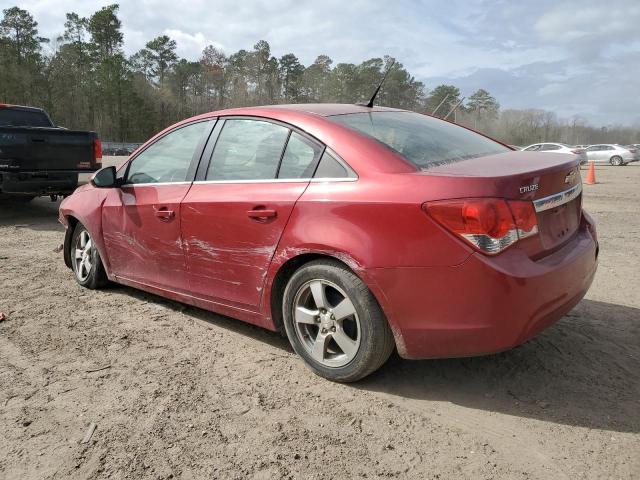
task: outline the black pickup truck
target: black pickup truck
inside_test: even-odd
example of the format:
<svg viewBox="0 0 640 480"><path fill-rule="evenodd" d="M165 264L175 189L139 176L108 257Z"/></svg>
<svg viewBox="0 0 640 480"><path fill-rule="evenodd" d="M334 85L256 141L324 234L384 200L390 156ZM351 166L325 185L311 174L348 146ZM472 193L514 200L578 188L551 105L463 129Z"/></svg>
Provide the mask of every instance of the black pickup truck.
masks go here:
<svg viewBox="0 0 640 480"><path fill-rule="evenodd" d="M67 195L73 192L78 184L78 174L97 171L101 166L102 159L101 142L96 133L87 131L74 131L55 126L46 112L38 108L0 104L0 200L5 199L28 201L39 195L49 195L54 199L59 195Z"/></svg>

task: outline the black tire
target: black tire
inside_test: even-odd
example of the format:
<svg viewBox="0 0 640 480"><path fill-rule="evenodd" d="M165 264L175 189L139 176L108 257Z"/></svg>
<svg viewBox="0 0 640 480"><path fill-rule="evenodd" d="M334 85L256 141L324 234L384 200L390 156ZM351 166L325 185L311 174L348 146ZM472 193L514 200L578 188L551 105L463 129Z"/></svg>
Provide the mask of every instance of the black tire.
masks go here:
<svg viewBox="0 0 640 480"><path fill-rule="evenodd" d="M610 162L611 165L616 166L620 166L624 165L623 159L619 156L616 155L616 156L611 157Z"/></svg>
<svg viewBox="0 0 640 480"><path fill-rule="evenodd" d="M78 284L86 288L93 289L98 289L108 285L108 280L101 258L88 230L82 224L78 222L74 230L70 244L70 255L74 276ZM91 266L88 272L86 268L79 266L75 254L76 250L79 246L81 240L80 237L87 234L91 241L91 245L86 254Z"/></svg>
<svg viewBox="0 0 640 480"><path fill-rule="evenodd" d="M339 382L352 382L362 379L382 366L388 359L395 347L395 341L385 316L375 298L364 282L342 263L328 259L314 261L304 265L293 274L286 287L283 298L283 316L285 329L290 342L295 351L315 373L329 380ZM314 317L319 326L295 324L294 311L304 289L319 281L326 282L328 289L339 295L338 290L333 290L333 285L342 291L342 296L349 299L356 313L350 317L345 317L345 321L358 321L357 330L358 346L348 363L338 366L329 366L313 358L308 345L303 344L303 341L314 343L308 335L305 340L300 338L300 327L317 328L318 338L320 334L320 315ZM339 325L337 334L328 331L327 335L336 335L343 329L344 324L336 320L334 325ZM330 314L333 319L333 309L324 310L323 316ZM329 304L329 295L329 291L326 298Z"/></svg>

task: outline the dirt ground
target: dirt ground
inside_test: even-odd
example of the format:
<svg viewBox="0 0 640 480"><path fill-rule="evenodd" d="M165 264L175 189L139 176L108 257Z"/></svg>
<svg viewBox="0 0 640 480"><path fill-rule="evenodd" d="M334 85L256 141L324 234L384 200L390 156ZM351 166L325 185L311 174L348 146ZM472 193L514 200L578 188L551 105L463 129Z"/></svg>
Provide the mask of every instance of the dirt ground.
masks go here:
<svg viewBox="0 0 640 480"><path fill-rule="evenodd" d="M585 187L585 206L597 220L601 248L599 271L588 296L560 322L525 345L505 353L477 358L407 362L394 356L379 372L354 385L333 384L313 375L278 335L223 317L117 285L99 292L80 288L55 249L62 241L62 228L57 222L57 204L41 198L24 207L0 206L0 310L8 316L0 325L0 479L132 478L317 479L355 478L480 479L640 479L640 165L597 168L598 185ZM92 422L97 426L88 443L80 443Z"/></svg>

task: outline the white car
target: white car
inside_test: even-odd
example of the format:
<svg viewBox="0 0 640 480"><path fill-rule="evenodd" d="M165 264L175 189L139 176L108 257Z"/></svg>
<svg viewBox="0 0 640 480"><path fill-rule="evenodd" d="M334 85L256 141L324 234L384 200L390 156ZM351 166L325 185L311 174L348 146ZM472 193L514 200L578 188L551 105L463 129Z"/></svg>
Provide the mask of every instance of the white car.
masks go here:
<svg viewBox="0 0 640 480"><path fill-rule="evenodd" d="M538 152L561 153L575 155L579 158L581 164L586 163L587 157L584 149L579 148L560 143L536 143L522 149L522 151L534 151Z"/></svg>
<svg viewBox="0 0 640 480"><path fill-rule="evenodd" d="M588 160L597 163L619 166L640 160L638 149L623 146L615 144L598 144L587 147L586 152Z"/></svg>

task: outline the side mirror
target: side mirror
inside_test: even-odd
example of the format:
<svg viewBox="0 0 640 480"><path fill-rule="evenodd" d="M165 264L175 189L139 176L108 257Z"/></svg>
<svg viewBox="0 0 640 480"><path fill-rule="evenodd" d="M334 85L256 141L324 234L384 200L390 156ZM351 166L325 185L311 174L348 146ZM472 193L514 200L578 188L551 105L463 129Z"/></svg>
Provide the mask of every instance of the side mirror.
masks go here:
<svg viewBox="0 0 640 480"><path fill-rule="evenodd" d="M95 187L100 188L112 188L118 186L118 181L116 177L116 169L114 166L110 166L101 169L97 171L91 180L91 182Z"/></svg>

